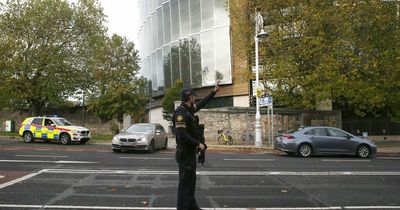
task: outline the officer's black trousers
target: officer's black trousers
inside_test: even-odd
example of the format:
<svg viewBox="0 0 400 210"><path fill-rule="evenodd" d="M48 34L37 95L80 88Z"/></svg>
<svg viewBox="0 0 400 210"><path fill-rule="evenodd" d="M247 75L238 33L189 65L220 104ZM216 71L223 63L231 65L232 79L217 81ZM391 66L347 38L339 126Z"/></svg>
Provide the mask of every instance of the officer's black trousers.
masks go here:
<svg viewBox="0 0 400 210"><path fill-rule="evenodd" d="M177 206L177 210L196 210L200 209L195 198L196 176L196 168L197 166L196 155L193 151L188 154L180 150L177 150L176 155L176 160L179 166L179 180L178 191Z"/></svg>

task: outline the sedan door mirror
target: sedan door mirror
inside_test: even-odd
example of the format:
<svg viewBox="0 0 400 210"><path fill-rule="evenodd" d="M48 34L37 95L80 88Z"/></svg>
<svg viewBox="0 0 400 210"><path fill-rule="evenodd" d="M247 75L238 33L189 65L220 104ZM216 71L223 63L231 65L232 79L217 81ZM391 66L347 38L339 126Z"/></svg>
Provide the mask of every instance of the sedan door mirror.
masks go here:
<svg viewBox="0 0 400 210"><path fill-rule="evenodd" d="M125 131L124 130L120 130L120 133L124 133Z"/></svg>
<svg viewBox="0 0 400 210"><path fill-rule="evenodd" d="M351 140L352 136L350 135L348 135L346 136L348 140Z"/></svg>

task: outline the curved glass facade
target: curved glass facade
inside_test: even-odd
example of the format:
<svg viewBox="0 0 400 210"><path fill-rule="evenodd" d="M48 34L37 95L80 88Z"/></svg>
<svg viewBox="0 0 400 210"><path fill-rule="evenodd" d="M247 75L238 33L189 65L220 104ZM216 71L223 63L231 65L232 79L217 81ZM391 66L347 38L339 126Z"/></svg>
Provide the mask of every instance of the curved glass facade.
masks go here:
<svg viewBox="0 0 400 210"><path fill-rule="evenodd" d="M232 83L231 65L231 51L229 31L229 15L227 8L226 0L141 0L139 3L141 28L139 34L139 50L141 61L141 73L149 82L149 89L153 95L159 95L163 94L165 89L171 87L175 80L179 79L183 81L185 86L190 86L195 88L214 85L216 79L221 79L221 84L228 84Z"/></svg>

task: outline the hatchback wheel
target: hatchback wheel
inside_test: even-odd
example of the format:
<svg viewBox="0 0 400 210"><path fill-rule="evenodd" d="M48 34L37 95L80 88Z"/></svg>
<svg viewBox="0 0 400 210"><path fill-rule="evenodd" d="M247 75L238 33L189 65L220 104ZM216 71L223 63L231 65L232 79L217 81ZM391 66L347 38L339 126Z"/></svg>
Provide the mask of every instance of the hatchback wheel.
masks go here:
<svg viewBox="0 0 400 210"><path fill-rule="evenodd" d="M28 131L24 133L23 136L24 142L28 143L32 143L33 141L33 136L31 132Z"/></svg>
<svg viewBox="0 0 400 210"><path fill-rule="evenodd" d="M298 151L298 155L301 157L310 157L312 153L312 149L311 145L307 144L303 144L299 146Z"/></svg>
<svg viewBox="0 0 400 210"><path fill-rule="evenodd" d="M360 145L357 150L357 155L362 158L366 158L370 156L371 152L369 147L366 145Z"/></svg>
<svg viewBox="0 0 400 210"><path fill-rule="evenodd" d="M62 135L61 133L60 139L62 144L66 145L70 143L71 141L71 139L69 135L70 134L64 133Z"/></svg>

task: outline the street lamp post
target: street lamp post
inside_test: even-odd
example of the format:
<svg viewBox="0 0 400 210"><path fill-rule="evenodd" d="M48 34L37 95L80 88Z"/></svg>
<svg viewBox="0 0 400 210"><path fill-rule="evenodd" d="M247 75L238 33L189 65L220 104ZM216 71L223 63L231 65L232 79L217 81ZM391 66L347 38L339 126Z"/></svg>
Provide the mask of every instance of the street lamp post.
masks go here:
<svg viewBox="0 0 400 210"><path fill-rule="evenodd" d="M256 106L255 127L255 146L258 147L262 147L262 129L261 120L260 109L259 100L261 89L260 91L259 78L259 68L258 49L258 45L259 39L265 38L269 35L264 31L263 26L263 18L260 13L261 12L256 12L255 23L255 53L256 83Z"/></svg>

